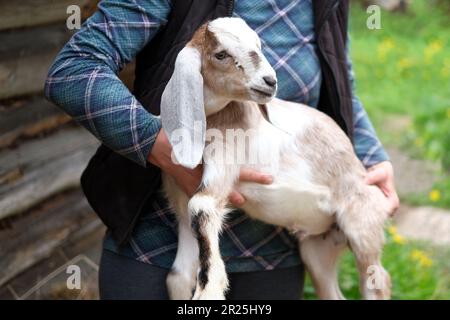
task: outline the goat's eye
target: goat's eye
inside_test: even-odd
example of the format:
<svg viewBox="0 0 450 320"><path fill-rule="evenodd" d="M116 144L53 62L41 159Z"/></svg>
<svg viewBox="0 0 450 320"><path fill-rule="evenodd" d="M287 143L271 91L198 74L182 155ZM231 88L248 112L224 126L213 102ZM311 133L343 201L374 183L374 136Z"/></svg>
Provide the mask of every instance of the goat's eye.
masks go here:
<svg viewBox="0 0 450 320"><path fill-rule="evenodd" d="M227 52L225 51L221 51L215 54L215 58L219 60L222 60L229 56Z"/></svg>

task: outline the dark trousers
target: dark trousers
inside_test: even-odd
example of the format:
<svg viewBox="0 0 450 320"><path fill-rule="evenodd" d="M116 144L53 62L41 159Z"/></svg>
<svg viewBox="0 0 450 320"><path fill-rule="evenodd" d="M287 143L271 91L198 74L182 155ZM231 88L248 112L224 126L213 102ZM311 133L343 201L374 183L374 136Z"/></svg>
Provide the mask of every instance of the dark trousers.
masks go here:
<svg viewBox="0 0 450 320"><path fill-rule="evenodd" d="M165 281L169 270L152 265L147 264L117 254L107 250L103 250L100 266L99 275L99 282L100 298L104 300L130 299L141 300L157 300L168 299L167 291ZM302 266L265 271L234 273L229 273L230 289L227 295L227 299L232 300L246 300L244 299L257 300L267 299L274 300L295 300L301 298L303 293L304 273Z"/></svg>

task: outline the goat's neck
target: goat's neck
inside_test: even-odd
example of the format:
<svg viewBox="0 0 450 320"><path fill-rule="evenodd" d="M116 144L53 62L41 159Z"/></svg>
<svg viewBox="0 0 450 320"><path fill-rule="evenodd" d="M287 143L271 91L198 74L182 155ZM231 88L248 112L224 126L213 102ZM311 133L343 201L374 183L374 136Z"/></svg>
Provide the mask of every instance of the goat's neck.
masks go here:
<svg viewBox="0 0 450 320"><path fill-rule="evenodd" d="M255 102L245 101L231 101L218 112L207 117L208 127L212 128L223 129L239 128L243 129L256 128L261 122L265 120L259 109L257 104Z"/></svg>
<svg viewBox="0 0 450 320"><path fill-rule="evenodd" d="M210 90L206 84L204 86L204 99L205 113L208 120L208 126L220 129L235 128L254 128L262 121L266 121L257 104L251 101L236 101L223 97L218 96Z"/></svg>

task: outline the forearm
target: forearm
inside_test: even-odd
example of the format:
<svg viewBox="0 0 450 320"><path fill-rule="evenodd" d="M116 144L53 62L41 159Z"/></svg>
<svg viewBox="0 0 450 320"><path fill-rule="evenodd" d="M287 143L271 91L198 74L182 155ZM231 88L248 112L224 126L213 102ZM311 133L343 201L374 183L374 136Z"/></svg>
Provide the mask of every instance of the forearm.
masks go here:
<svg viewBox="0 0 450 320"><path fill-rule="evenodd" d="M168 14L170 7L167 1L123 1L108 0L102 2L98 11L84 24L82 28L61 51L49 72L45 89L46 96L92 133L103 143L113 150L144 166L147 164L147 158L161 125L159 119L147 112L121 81L117 75L123 66L131 61L147 42L154 36Z"/></svg>
<svg viewBox="0 0 450 320"><path fill-rule="evenodd" d="M146 158L153 144L156 135L160 127L160 120L145 110L115 74L107 66L101 66L100 62L88 62L75 59L72 66L49 75L46 86L47 97L72 117L78 123L85 127L103 143L111 149L142 165L146 166Z"/></svg>
<svg viewBox="0 0 450 320"><path fill-rule="evenodd" d="M364 165L367 168L384 161L389 160L389 157L380 141L372 124L361 102L358 97L354 96L353 99L353 111L354 133L354 143L355 151L358 157Z"/></svg>

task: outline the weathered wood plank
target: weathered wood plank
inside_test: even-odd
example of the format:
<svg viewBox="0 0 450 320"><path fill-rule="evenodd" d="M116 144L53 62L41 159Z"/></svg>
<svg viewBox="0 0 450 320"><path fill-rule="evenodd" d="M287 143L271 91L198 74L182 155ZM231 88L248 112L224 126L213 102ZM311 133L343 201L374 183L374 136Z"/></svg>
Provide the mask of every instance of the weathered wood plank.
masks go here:
<svg viewBox="0 0 450 320"><path fill-rule="evenodd" d="M0 33L0 39L2 44L0 47L0 57L2 62L11 60L16 61L20 58L27 56L35 56L41 54L59 50L65 42L69 39L73 32L68 30L64 25L58 25L41 26L29 29L17 29L2 31Z"/></svg>
<svg viewBox="0 0 450 320"><path fill-rule="evenodd" d="M68 41L72 34L65 26L54 25L21 30L12 30L0 32L0 99L3 99L38 93L42 92L48 71L57 54L67 41ZM133 70L133 66L130 66L122 72L123 80L128 84L132 84Z"/></svg>
<svg viewBox="0 0 450 320"><path fill-rule="evenodd" d="M71 5L77 5L80 7L83 19L90 16L93 12L99 0L22 0L18 1L0 0L0 30L23 27L27 27L52 23L66 20L68 16L67 13L67 7Z"/></svg>
<svg viewBox="0 0 450 320"><path fill-rule="evenodd" d="M56 55L63 45L67 42L71 35L65 26L46 26L31 29L19 30L13 30L0 32L0 73L0 99L35 93L43 90L44 83L47 72Z"/></svg>
<svg viewBox="0 0 450 320"><path fill-rule="evenodd" d="M80 241L79 234L85 235L98 232L102 232L102 226L100 222L92 211L80 190L76 190L67 192L50 199L38 206L23 214L19 217L15 217L11 224L11 228L0 231L0 257L0 287L7 282L25 270L48 257L57 249L68 243ZM83 233L84 229L88 230Z"/></svg>
<svg viewBox="0 0 450 320"><path fill-rule="evenodd" d="M28 139L52 130L70 121L70 117L65 114L58 108L41 96L37 96L28 99L24 99L16 102L14 107L2 107L0 103L0 149L13 145L18 139L23 138Z"/></svg>
<svg viewBox="0 0 450 320"><path fill-rule="evenodd" d="M15 149L0 151L0 219L22 212L43 200L65 189L78 186L80 174L98 145L98 141L85 130L77 127L65 129L43 138L28 141ZM13 178L6 179L1 178L7 176L11 177L11 171Z"/></svg>

